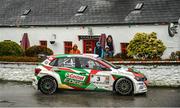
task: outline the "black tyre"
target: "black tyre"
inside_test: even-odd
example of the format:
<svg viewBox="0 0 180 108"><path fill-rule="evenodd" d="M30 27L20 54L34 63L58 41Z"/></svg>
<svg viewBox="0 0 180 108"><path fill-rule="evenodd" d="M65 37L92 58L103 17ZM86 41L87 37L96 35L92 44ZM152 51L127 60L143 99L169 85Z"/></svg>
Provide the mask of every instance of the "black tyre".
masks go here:
<svg viewBox="0 0 180 108"><path fill-rule="evenodd" d="M45 78L44 76L41 80L40 78L39 87L40 91L45 94L52 94L56 92L57 88L57 84L55 79L51 77L47 76Z"/></svg>
<svg viewBox="0 0 180 108"><path fill-rule="evenodd" d="M126 78L120 78L120 80L119 78L115 84L115 91L121 95L131 95L133 92L133 85L131 81L132 80L130 80Z"/></svg>

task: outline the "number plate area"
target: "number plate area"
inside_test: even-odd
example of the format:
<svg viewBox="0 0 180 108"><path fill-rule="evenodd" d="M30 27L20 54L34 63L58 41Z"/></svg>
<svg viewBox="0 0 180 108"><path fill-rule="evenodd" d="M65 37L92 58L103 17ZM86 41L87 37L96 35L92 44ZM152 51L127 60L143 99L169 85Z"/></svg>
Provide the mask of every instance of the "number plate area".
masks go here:
<svg viewBox="0 0 180 108"><path fill-rule="evenodd" d="M91 75L90 78L91 76L90 81L90 82L94 84L94 85L103 86L109 86L110 82L110 80L109 76L101 75Z"/></svg>

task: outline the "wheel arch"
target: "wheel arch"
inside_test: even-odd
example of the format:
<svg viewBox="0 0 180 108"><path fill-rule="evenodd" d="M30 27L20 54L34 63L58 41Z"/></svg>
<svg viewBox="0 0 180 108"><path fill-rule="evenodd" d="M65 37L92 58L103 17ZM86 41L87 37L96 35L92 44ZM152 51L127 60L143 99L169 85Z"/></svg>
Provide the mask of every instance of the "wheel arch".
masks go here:
<svg viewBox="0 0 180 108"><path fill-rule="evenodd" d="M38 90L39 88L39 84L42 79L46 77L50 77L54 79L56 82L58 88L58 83L56 78L50 75L45 75L41 77L38 82Z"/></svg>
<svg viewBox="0 0 180 108"><path fill-rule="evenodd" d="M122 76L124 77L117 78L113 83L113 91L117 91L115 89L115 85L118 80L122 78L125 78L131 81L133 87L133 91L131 92L134 92L135 88L134 83L131 78L130 78L126 76Z"/></svg>

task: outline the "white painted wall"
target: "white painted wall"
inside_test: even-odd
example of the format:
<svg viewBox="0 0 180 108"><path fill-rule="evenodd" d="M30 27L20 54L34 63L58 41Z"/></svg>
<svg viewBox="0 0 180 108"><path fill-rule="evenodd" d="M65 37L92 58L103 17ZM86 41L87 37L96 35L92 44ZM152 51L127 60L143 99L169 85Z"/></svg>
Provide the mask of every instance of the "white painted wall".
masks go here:
<svg viewBox="0 0 180 108"><path fill-rule="evenodd" d="M78 35L87 35L88 33L88 27L78 26L74 27L40 27L20 28L0 28L0 41L5 40L11 40L15 41L20 44L20 40L21 40L24 33L28 33L31 45L39 45L39 40L47 40L49 41L52 40L52 35L56 33L56 44L52 45L48 42L48 47L52 49L53 50L55 54L60 53L64 53L64 41L71 41L79 46L80 51L83 52L83 44L82 40L78 41ZM180 50L180 29L178 34L173 37L168 36L168 26L166 25L134 25L132 26L91 26L93 34L95 35L99 35L103 33L107 35L112 35L114 40L115 49L115 53L121 52L120 51L120 43L123 42L129 42L134 36L137 32L145 32L147 33L156 32L159 39L161 39L167 47L167 49L164 53L163 58L168 58L171 52L174 51Z"/></svg>

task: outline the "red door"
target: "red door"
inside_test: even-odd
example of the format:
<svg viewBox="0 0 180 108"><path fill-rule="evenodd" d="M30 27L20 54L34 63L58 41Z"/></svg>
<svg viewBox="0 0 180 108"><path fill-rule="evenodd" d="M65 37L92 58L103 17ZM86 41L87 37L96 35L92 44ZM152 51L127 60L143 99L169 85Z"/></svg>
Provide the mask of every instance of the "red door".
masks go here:
<svg viewBox="0 0 180 108"><path fill-rule="evenodd" d="M83 40L83 53L94 53L94 50L96 43L98 40Z"/></svg>
<svg viewBox="0 0 180 108"><path fill-rule="evenodd" d="M127 54L127 45L128 47L129 43L120 43L121 48L121 52L124 54Z"/></svg>
<svg viewBox="0 0 180 108"><path fill-rule="evenodd" d="M72 49L72 42L70 41L64 41L64 54L69 54L71 49Z"/></svg>

